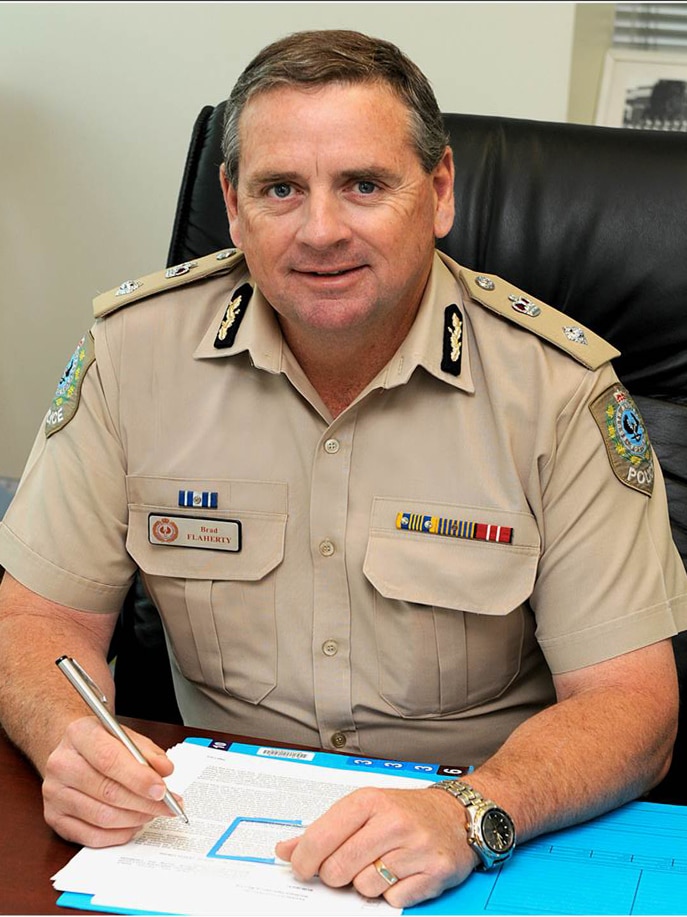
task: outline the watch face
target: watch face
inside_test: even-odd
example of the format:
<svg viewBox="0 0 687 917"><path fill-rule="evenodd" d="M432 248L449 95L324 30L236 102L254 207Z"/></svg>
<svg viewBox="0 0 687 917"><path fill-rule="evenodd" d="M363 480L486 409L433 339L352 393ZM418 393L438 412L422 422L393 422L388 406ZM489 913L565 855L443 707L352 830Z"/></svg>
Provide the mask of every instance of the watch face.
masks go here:
<svg viewBox="0 0 687 917"><path fill-rule="evenodd" d="M510 818L500 809L496 808L488 811L484 816L481 827L484 841L491 850L498 854L506 853L512 848L515 838L514 826Z"/></svg>

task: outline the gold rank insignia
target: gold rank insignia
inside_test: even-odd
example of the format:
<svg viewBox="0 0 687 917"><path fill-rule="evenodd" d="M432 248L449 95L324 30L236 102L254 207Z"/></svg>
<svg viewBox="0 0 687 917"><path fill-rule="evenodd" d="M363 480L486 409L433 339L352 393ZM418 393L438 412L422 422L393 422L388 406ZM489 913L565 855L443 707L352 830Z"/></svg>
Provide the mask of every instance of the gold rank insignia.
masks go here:
<svg viewBox="0 0 687 917"><path fill-rule="evenodd" d="M87 371L95 359L95 352L94 339L89 331L79 342L60 379L51 405L46 415L44 429L46 438L63 428L74 416L79 405L81 388Z"/></svg>
<svg viewBox="0 0 687 917"><path fill-rule="evenodd" d="M243 283L234 293L227 307L216 336L214 347L220 349L231 347L234 342L253 292L252 286L248 283Z"/></svg>
<svg viewBox="0 0 687 917"><path fill-rule="evenodd" d="M589 405L593 417L601 432L612 469L617 478L625 485L649 496L653 490L654 474L653 455L651 445L645 425L638 408L625 387L618 383L609 387Z"/></svg>
<svg viewBox="0 0 687 917"><path fill-rule="evenodd" d="M445 308L444 317L443 346L441 368L445 372L458 376L461 370L463 336L463 319L460 310L456 304L451 304Z"/></svg>

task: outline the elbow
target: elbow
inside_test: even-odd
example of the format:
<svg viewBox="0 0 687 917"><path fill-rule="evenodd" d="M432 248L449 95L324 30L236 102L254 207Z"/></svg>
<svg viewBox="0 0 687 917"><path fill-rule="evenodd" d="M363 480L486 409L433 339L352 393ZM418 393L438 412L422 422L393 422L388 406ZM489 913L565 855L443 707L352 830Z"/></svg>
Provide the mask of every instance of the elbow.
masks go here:
<svg viewBox="0 0 687 917"><path fill-rule="evenodd" d="M665 727L662 731L661 735L655 746L654 769L654 777L650 784L652 789L664 780L670 771L678 730L678 702L676 697L675 703L666 717Z"/></svg>

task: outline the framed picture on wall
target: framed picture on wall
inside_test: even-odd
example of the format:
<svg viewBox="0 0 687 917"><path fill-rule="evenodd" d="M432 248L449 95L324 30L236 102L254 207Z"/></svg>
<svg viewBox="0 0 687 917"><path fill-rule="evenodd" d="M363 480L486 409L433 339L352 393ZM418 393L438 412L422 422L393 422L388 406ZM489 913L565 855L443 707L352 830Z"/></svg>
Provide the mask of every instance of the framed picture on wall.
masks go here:
<svg viewBox="0 0 687 917"><path fill-rule="evenodd" d="M687 54L683 55L613 49L606 53L601 87L595 119L596 125L636 129L671 131L687 131Z"/></svg>

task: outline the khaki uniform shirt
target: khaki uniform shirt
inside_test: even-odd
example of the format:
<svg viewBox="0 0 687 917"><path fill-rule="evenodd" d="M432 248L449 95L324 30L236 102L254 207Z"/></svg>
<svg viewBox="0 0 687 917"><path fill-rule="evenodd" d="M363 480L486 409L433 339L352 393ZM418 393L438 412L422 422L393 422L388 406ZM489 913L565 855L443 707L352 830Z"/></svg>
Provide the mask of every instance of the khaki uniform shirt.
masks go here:
<svg viewBox="0 0 687 917"><path fill-rule="evenodd" d="M478 763L495 750L520 722L554 700L551 675L598 662L674 634L687 625L685 571L671 539L661 473L656 465L653 495L623 483L612 469L606 436L589 407L605 392L616 390L616 377L602 350L599 369L590 369L540 336L560 313L517 316L515 324L474 300L474 276L438 255L416 321L399 352L353 404L334 420L290 353L271 308L256 289L244 304L232 346L217 347L219 329L231 323L234 292L250 280L244 263L119 309L93 325L95 362L81 358L77 409L68 423L54 409L36 442L18 493L0 529L0 562L32 591L93 614L118 610L138 567L165 623L180 708L187 723L266 738L410 760ZM512 289L494 277L497 297Z"/></svg>

